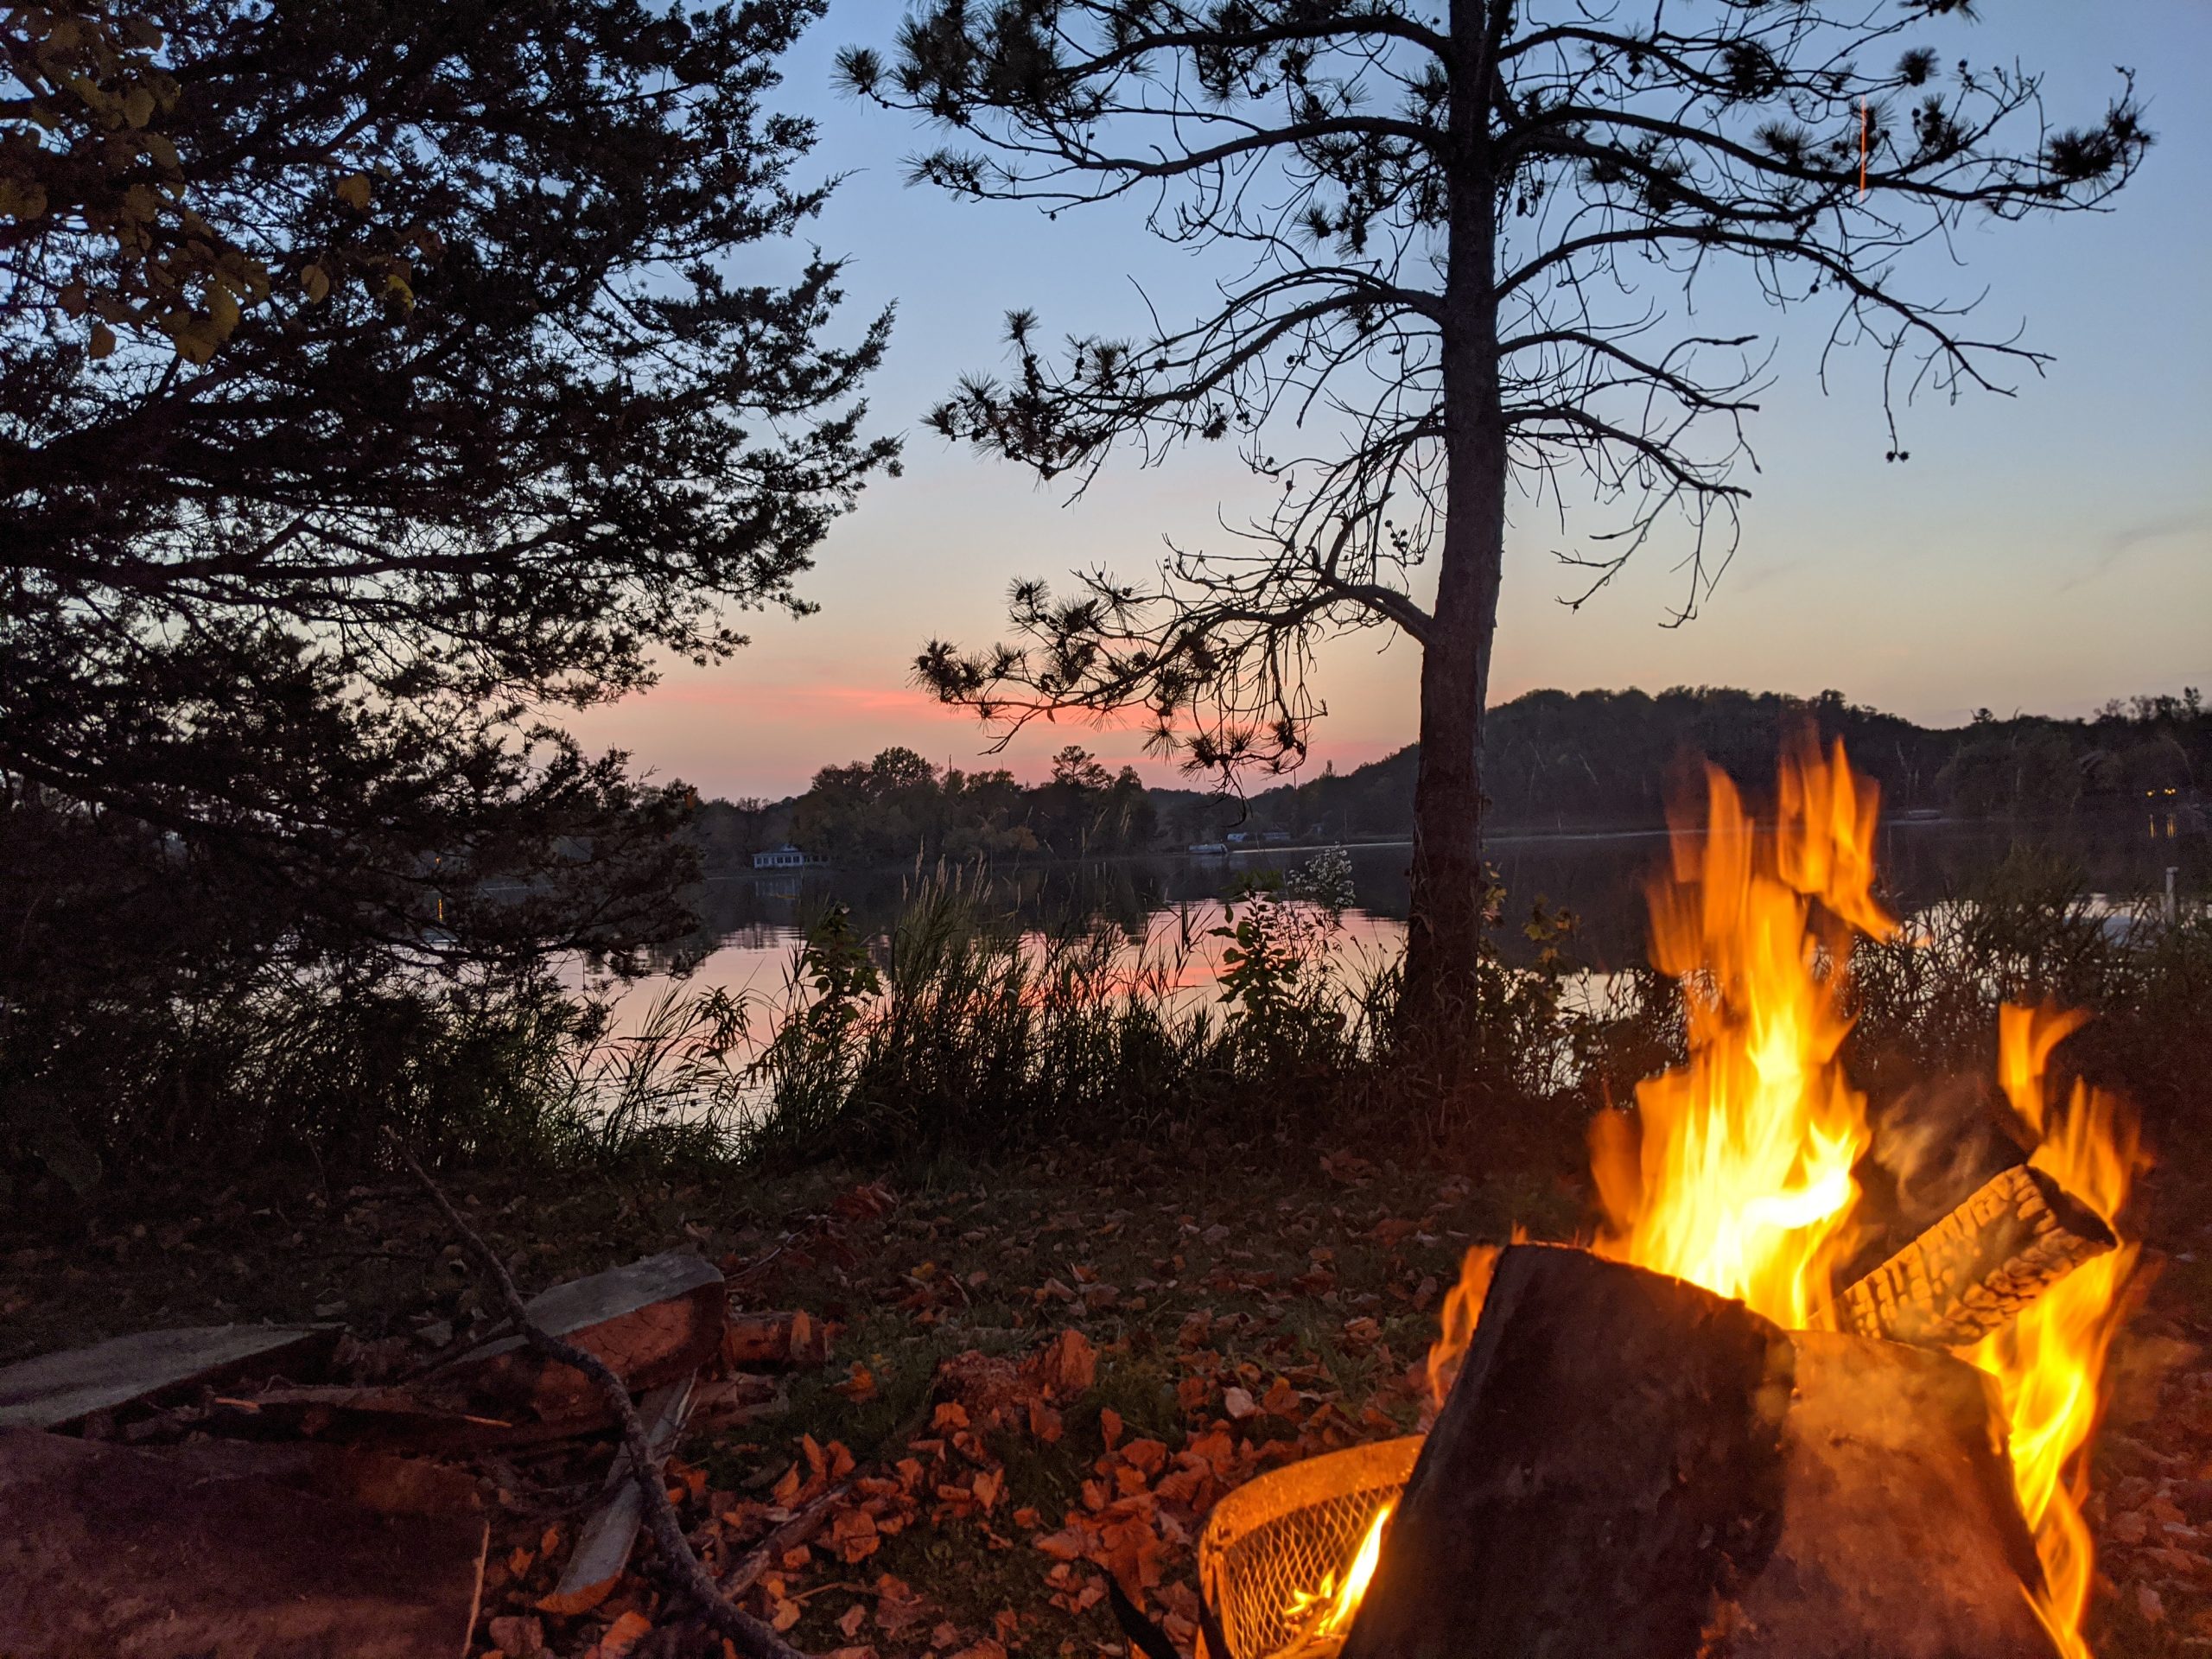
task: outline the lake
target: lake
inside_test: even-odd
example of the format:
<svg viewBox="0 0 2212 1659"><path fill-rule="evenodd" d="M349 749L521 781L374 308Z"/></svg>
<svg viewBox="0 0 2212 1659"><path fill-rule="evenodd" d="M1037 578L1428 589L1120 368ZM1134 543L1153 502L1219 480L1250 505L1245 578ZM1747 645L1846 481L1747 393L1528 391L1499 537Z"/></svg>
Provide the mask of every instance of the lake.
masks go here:
<svg viewBox="0 0 2212 1659"><path fill-rule="evenodd" d="M2212 882L2212 837L2200 823L2124 819L2037 823L1899 820L1881 830L1877 860L1889 905L1902 916L1973 892L2010 859L2023 857L2065 868L2084 892L2121 902L2161 892L2170 867L2183 893L2202 897ZM980 875L987 903L1010 921L1038 932L1105 922L1135 943L1187 935L1198 941L1185 969L1187 989L1202 994L1217 971L1219 942L1205 937L1220 921L1223 898L1255 873L1289 871L1313 858L1318 847L1274 847L1223 855L1165 854L1086 862L1026 864ZM857 931L872 938L886 933L919 879L916 870L813 870L798 873L717 872L693 895L703 927L680 955L694 960L688 983L779 999L804 929L833 901L848 906ZM1509 896L1499 947L1509 958L1534 951L1517 928L1534 901L1573 912L1580 919L1573 955L1599 974L1643 960L1645 943L1644 884L1667 855L1662 830L1596 834L1497 836L1487 850ZM1380 963L1403 944L1410 842L1350 844L1355 901L1344 913L1344 949ZM619 1023L626 1025L678 976L674 952L622 995ZM570 982L621 992L577 966Z"/></svg>

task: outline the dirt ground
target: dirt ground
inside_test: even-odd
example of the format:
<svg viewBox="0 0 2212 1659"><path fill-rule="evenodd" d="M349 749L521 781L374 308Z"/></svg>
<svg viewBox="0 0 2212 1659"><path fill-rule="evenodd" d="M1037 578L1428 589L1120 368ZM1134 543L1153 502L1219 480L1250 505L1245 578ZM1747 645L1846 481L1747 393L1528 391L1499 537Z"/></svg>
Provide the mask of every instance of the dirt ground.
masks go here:
<svg viewBox="0 0 2212 1659"><path fill-rule="evenodd" d="M1535 1236L1570 1236L1583 1215L1579 1187L1287 1144L1248 1147L1216 1141L1106 1153L1060 1148L991 1165L959 1160L704 1184L582 1179L557 1187L454 1180L457 1197L528 1291L656 1250L694 1248L723 1265L737 1310L801 1309L838 1327L829 1365L788 1375L766 1408L692 1434L669 1468L671 1491L709 1568L727 1572L793 1509L838 1491L814 1540L768 1564L745 1603L810 1654L1001 1659L1124 1650L1104 1599L1108 1572L1135 1590L1185 1651L1195 1636L1192 1547L1208 1507L1228 1487L1287 1459L1414 1429L1422 1404L1419 1370L1465 1250L1522 1224ZM113 1229L94 1222L68 1243L0 1236L0 1362L136 1328L215 1319L344 1319L369 1351L400 1356L489 1321L489 1299L416 1189L398 1185L187 1204ZM2099 1444L2089 1513L2101 1537L2095 1646L2107 1659L2212 1650L2212 1231L2166 1225L2154 1284L2116 1354L2114 1402ZM615 1592L592 1609L563 1615L542 1605L597 1497L613 1449L605 1443L484 1461L493 1548L474 1653L638 1656L720 1650L664 1612L645 1542Z"/></svg>

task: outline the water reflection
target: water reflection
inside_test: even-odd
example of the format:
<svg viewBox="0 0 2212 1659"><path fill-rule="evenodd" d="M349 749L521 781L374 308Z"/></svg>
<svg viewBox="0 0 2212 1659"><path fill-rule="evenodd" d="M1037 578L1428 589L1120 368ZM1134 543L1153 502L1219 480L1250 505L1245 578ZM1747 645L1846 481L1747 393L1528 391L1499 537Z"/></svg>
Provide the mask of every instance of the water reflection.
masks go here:
<svg viewBox="0 0 2212 1659"><path fill-rule="evenodd" d="M2159 893L2172 867L2183 893L2202 894L2212 876L2212 839L2200 830L2152 839L2131 814L2128 822L2030 826L1900 820L1883 827L1878 859L1892 912L1906 916L1976 890L2008 870L2043 880L2070 879L2083 891L2125 899ZM1315 848L1273 848L1224 855L1161 855L1081 863L1027 865L970 874L988 910L1027 931L1046 934L1105 924L1135 945L1160 943L1165 931L1198 942L1184 976L1195 990L1209 985L1219 957L1205 931L1220 921L1220 899L1255 872L1287 872L1313 857ZM846 904L863 937L886 936L925 871L812 869L793 873L717 872L691 896L702 924L697 934L658 960L653 977L630 988L624 1005L639 1007L687 967L691 984L779 995L804 929L833 901ZM1509 960L1531 961L1536 948L1516 925L1535 901L1579 917L1573 955L1599 976L1644 960L1644 883L1666 855L1666 832L1656 830L1577 836L1499 836L1489 852L1508 897L1497 947ZM1344 917L1343 944L1358 963L1386 961L1402 945L1408 900L1409 842L1348 846L1357 899Z"/></svg>

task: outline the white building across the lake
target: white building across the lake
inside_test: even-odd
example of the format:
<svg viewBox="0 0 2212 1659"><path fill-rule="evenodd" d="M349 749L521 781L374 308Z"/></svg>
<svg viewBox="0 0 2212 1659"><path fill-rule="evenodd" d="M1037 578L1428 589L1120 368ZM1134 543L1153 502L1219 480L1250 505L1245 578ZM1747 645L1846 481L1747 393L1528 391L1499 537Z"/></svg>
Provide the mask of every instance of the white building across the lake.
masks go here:
<svg viewBox="0 0 2212 1659"><path fill-rule="evenodd" d="M751 857L754 870L787 870L819 866L826 861L809 855L792 844L787 842L775 848L754 853Z"/></svg>

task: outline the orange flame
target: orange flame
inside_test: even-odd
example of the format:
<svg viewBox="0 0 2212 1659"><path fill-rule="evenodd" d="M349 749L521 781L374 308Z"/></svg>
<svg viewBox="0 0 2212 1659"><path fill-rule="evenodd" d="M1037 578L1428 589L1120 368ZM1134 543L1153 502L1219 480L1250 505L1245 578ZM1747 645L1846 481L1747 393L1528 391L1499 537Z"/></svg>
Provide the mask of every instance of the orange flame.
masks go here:
<svg viewBox="0 0 2212 1659"><path fill-rule="evenodd" d="M1439 1335L1427 1354L1425 1367L1431 1410L1441 1409L1480 1317L1499 1252L1496 1246L1475 1245L1464 1255L1459 1281L1446 1295L1440 1312ZM1526 1236L1524 1230L1516 1224L1513 1230L1513 1243L1522 1243Z"/></svg>
<svg viewBox="0 0 2212 1659"><path fill-rule="evenodd" d="M1344 1635L1350 1626L1379 1562L1385 1529L1393 1510L1387 1503L1377 1511L1340 1583L1333 1572L1325 1576L1317 1591L1294 1592L1286 1610L1293 1620L1313 1614L1301 1634L1301 1643Z"/></svg>
<svg viewBox="0 0 2212 1659"><path fill-rule="evenodd" d="M1886 938L1896 927L1871 895L1877 792L1849 772L1840 743L1829 765L1810 746L1783 761L1775 828L1754 826L1726 774L1708 767L1708 816L1705 836L1677 821L1671 842L1673 874L1651 890L1654 963L1682 982L1688 1025L1688 1061L1637 1086L1639 1136L1621 1116L1605 1114L1593 1137L1593 1172L1606 1223L1595 1247L1599 1254L1680 1277L1745 1302L1786 1328L1802 1328L1827 1299L1829 1262L1859 1193L1851 1170L1869 1141L1863 1096L1847 1085L1836 1055L1850 1025L1839 1003L1854 929ZM1812 900L1827 911L1816 931Z"/></svg>
<svg viewBox="0 0 2212 1659"><path fill-rule="evenodd" d="M2020 1506L2034 1533L2046 1583L2035 1602L2038 1614L2067 1659L2090 1659L2082 1627L2093 1580L2094 1547L2080 1509L2087 1478L2080 1452L2096 1426L2105 1356L2129 1305L2126 1292L2139 1253L2135 1243L2125 1241L2120 1249L2083 1264L2030 1305L2011 1326L1980 1344L1965 1357L1996 1377L2010 1423L2009 1447ZM2075 1084L2064 1114L2050 1120L2044 1081L2050 1052L2085 1020L2080 1014L2006 1007L1999 1011L1999 1078L2010 1103L2038 1143L2031 1160L2112 1224L2125 1202L2141 1155L2134 1121L2113 1098Z"/></svg>

